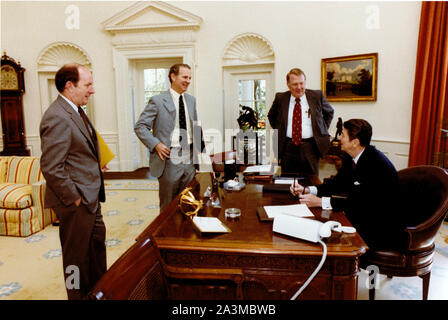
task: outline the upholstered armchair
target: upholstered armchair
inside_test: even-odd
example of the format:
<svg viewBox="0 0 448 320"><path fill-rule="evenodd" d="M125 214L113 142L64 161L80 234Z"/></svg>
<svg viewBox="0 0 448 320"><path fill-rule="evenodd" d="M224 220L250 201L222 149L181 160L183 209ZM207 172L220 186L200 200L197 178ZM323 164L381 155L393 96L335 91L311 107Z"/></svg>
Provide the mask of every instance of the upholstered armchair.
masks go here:
<svg viewBox="0 0 448 320"><path fill-rule="evenodd" d="M448 213L448 172L442 168L428 165L406 168L398 172L401 196L400 200L401 206L405 213L405 230L397 230L397 235L402 235L404 240L399 242L392 248L381 249L368 253L368 260L365 265L376 265L379 269L379 273L387 275L390 279L394 276L403 277L419 276L423 281L422 299L426 300L428 296L430 278L435 248L435 239L438 231ZM369 289L369 299L373 300L375 296L375 286Z"/></svg>
<svg viewBox="0 0 448 320"><path fill-rule="evenodd" d="M44 209L45 182L40 167L40 162L38 157L31 157L11 156L9 157L0 157L0 235L26 237L43 229L49 224L57 220L57 219L52 209Z"/></svg>

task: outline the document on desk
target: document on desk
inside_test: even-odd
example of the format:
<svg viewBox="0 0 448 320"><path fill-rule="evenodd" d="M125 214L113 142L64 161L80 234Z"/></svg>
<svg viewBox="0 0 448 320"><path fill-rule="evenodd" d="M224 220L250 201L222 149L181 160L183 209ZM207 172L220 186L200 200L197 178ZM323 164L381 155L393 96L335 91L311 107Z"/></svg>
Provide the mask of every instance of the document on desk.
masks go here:
<svg viewBox="0 0 448 320"><path fill-rule="evenodd" d="M269 218L275 218L276 216L283 215L287 215L299 217L313 217L314 215L307 206L308 205L302 204L298 204L294 205L290 205L268 206L264 206L266 213Z"/></svg>
<svg viewBox="0 0 448 320"><path fill-rule="evenodd" d="M245 175L268 175L272 174L272 165L270 164L266 165L258 165L250 166L245 169L243 173Z"/></svg>
<svg viewBox="0 0 448 320"><path fill-rule="evenodd" d="M292 185L294 183L295 179L293 178L288 178L286 179L276 179L274 183L277 184L285 184Z"/></svg>
<svg viewBox="0 0 448 320"><path fill-rule="evenodd" d="M193 224L202 232L227 233L232 231L217 218L215 217L204 217L196 216L194 217L193 218Z"/></svg>

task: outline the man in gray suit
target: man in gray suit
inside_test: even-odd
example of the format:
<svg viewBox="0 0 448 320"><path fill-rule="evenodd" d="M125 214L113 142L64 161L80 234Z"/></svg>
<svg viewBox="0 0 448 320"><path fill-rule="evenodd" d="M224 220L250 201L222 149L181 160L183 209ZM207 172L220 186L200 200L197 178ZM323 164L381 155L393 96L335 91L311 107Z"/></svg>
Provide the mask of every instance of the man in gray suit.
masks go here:
<svg viewBox="0 0 448 320"><path fill-rule="evenodd" d="M318 174L319 168L319 158L323 158L329 149L330 141L328 130L334 114L334 110L324 97L322 92L318 90L312 90L306 89L306 78L304 72L297 68L290 70L286 77L289 91L276 94L274 101L268 114L268 118L272 127L278 131L278 153L277 158L279 161L283 173L304 174Z"/></svg>
<svg viewBox="0 0 448 320"><path fill-rule="evenodd" d="M176 196L180 192L191 182L195 175L198 162L197 156L204 148L202 137L202 131L197 123L198 119L196 105L196 98L186 93L191 81L191 68L186 64L175 64L170 68L169 77L171 88L167 91L155 96L151 97L147 105L135 125L134 129L137 136L150 151L150 173L159 180L160 211L163 211Z"/></svg>
<svg viewBox="0 0 448 320"><path fill-rule="evenodd" d="M88 293L105 272L107 267L106 260L105 235L106 229L102 218L100 202L105 202L104 184L100 165L100 155L96 132L81 107L87 104L89 96L94 93L92 73L86 68L78 64L69 64L64 66L56 73L55 82L59 95L46 111L43 116L40 125L41 146L42 152L40 163L46 182L45 207L53 208L60 222L59 231L62 253L65 281L68 299L85 299Z"/></svg>

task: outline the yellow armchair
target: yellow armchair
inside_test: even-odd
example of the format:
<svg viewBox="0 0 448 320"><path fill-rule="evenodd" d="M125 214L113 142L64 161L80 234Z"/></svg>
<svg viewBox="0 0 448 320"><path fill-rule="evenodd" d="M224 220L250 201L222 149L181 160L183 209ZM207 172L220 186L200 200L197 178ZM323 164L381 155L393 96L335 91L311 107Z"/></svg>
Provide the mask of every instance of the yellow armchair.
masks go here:
<svg viewBox="0 0 448 320"><path fill-rule="evenodd" d="M40 169L40 162L38 157L29 157L11 156L9 157L0 157L0 235L26 237L43 229L49 224L57 220L53 210L44 208L45 189L46 184Z"/></svg>

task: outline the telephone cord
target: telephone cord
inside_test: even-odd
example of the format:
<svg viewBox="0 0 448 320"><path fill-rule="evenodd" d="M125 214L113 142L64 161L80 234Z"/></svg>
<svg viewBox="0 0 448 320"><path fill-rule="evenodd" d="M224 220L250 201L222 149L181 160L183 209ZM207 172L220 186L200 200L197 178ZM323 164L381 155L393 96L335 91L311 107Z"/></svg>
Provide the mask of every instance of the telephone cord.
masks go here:
<svg viewBox="0 0 448 320"><path fill-rule="evenodd" d="M318 242L322 245L323 249L323 255L320 262L318 266L311 275L308 279L295 294L291 299L291 300L295 300L302 292L308 285L310 283L320 270L324 263L326 259L327 253L327 247L325 243L321 240L318 240Z"/></svg>

